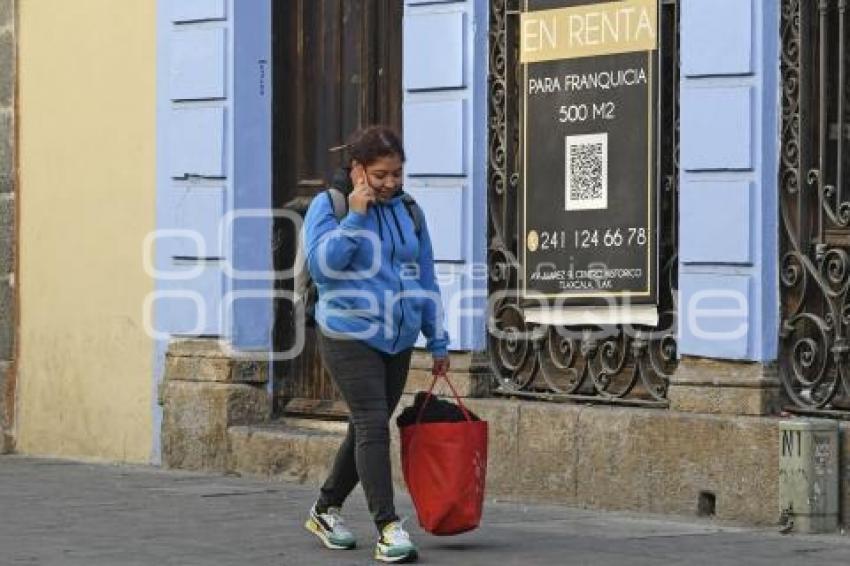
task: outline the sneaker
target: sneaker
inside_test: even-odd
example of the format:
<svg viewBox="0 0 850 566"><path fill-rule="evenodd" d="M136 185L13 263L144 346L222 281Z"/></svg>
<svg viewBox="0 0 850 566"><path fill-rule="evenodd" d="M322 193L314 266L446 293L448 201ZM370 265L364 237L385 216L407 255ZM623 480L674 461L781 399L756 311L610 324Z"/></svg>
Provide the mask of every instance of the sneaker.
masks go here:
<svg viewBox="0 0 850 566"><path fill-rule="evenodd" d="M336 550L351 549L356 548L356 540L354 536L345 526L339 508L331 507L324 513L317 513L315 503L310 512L309 517L305 524L305 528L317 536L327 548Z"/></svg>
<svg viewBox="0 0 850 566"><path fill-rule="evenodd" d="M418 558L418 553L416 548L411 541L409 535L403 527L403 521L394 521L384 527L376 546L374 559L381 561L393 563L410 562L414 561Z"/></svg>

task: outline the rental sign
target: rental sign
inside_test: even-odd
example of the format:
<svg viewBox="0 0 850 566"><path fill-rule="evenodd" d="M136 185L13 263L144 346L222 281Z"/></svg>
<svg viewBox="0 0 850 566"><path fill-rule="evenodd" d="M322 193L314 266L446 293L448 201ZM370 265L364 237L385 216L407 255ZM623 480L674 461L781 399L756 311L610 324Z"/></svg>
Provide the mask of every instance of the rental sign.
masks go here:
<svg viewBox="0 0 850 566"><path fill-rule="evenodd" d="M657 232L658 154L659 0L592 1L584 0L525 0L520 20L521 108L521 178L520 221L523 241L521 293L524 298L569 305L600 305L616 303L656 304L658 259Z"/></svg>

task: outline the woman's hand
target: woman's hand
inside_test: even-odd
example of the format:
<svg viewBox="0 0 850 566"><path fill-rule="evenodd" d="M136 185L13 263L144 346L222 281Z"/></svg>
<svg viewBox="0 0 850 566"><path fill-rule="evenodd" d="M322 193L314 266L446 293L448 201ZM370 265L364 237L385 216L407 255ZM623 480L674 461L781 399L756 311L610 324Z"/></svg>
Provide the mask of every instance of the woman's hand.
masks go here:
<svg viewBox="0 0 850 566"><path fill-rule="evenodd" d="M374 190L368 184L365 171L362 165L356 165L352 168L351 175L351 179L355 189L348 195L349 207L350 209L361 214L366 214L369 204L376 202L376 198Z"/></svg>
<svg viewBox="0 0 850 566"><path fill-rule="evenodd" d="M443 357L433 357L432 375L436 375L445 376L448 372L450 368L450 358L447 356Z"/></svg>

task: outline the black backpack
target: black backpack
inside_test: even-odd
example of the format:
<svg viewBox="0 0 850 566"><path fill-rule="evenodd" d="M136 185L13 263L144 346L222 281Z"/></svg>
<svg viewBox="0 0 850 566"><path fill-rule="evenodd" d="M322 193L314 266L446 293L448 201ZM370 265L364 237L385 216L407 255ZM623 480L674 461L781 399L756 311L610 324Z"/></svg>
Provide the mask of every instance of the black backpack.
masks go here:
<svg viewBox="0 0 850 566"><path fill-rule="evenodd" d="M307 266L306 260L307 256L304 239L305 229L303 225L299 235L294 267L295 271L294 284L294 294L293 301L297 313L299 308L303 308L307 322L311 325L314 321L315 307L318 300L318 291ZM332 187L323 192L330 203L338 222L342 220L348 213L348 200L346 194L338 188ZM421 209L413 197L406 193L402 193L401 199L414 224L417 237L419 237L424 223L424 215Z"/></svg>

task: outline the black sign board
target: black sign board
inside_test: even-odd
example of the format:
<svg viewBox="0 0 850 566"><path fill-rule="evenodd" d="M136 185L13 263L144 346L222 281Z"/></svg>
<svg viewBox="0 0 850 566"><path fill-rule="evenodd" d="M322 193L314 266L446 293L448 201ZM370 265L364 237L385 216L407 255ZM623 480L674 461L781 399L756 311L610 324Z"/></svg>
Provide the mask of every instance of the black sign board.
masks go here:
<svg viewBox="0 0 850 566"><path fill-rule="evenodd" d="M658 257L657 234L657 143L659 66L658 47L659 0L590 1L586 0L525 0L520 24L522 109L521 128L522 163L520 213L523 242L521 292L523 298L566 305L653 304L657 302Z"/></svg>

